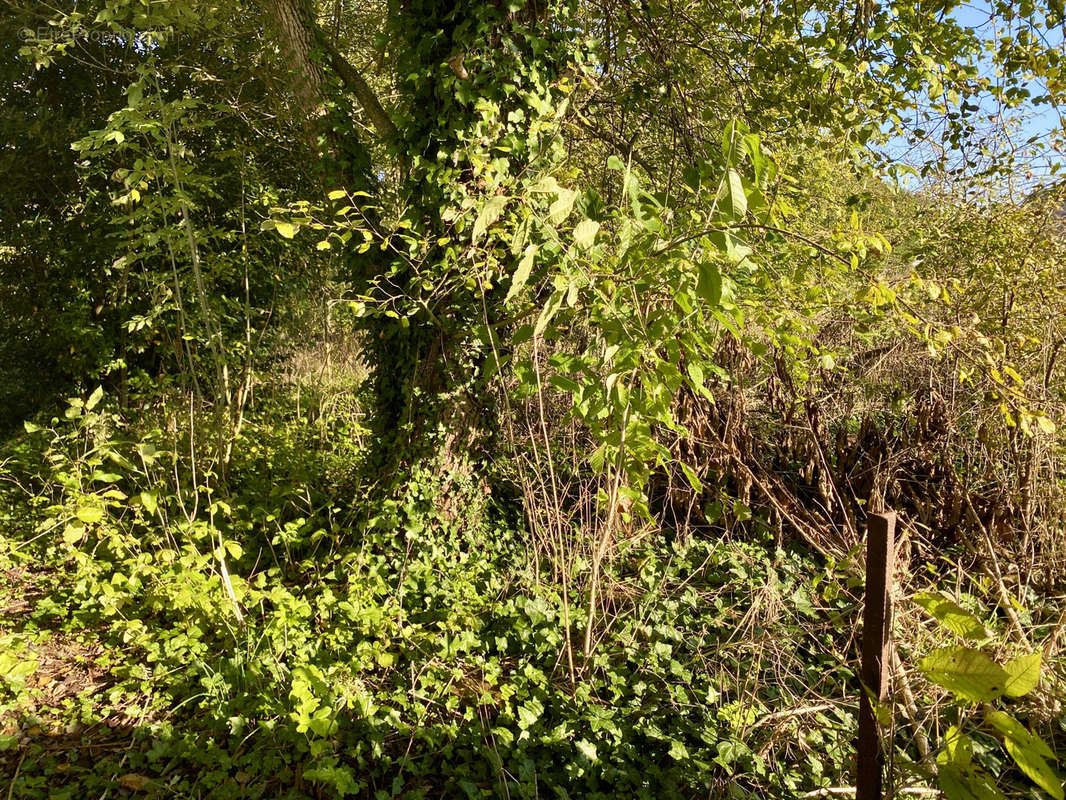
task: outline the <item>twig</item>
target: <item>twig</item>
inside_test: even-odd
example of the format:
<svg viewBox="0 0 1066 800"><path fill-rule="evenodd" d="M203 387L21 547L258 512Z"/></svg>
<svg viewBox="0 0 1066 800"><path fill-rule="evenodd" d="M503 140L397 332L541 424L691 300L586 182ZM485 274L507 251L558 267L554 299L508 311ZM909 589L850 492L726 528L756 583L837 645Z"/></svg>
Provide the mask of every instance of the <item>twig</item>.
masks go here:
<svg viewBox="0 0 1066 800"><path fill-rule="evenodd" d="M772 713L765 716L756 722L752 727L757 727L771 723L781 719L815 713L822 711L832 709L833 705L829 703L823 703L815 705L793 709L789 709Z"/></svg>
<svg viewBox="0 0 1066 800"><path fill-rule="evenodd" d="M7 800L12 800L14 789L23 762L27 754L27 750L23 750L15 769L11 784L10 784L7 796Z"/></svg>

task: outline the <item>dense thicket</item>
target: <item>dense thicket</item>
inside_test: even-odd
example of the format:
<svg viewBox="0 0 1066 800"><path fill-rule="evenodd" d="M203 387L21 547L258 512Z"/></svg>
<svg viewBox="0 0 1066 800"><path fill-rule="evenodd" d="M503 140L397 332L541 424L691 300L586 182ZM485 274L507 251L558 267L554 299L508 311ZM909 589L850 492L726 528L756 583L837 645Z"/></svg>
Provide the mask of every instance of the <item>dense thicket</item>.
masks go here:
<svg viewBox="0 0 1066 800"><path fill-rule="evenodd" d="M0 425L7 435L0 457L0 767L12 798L122 792L184 797L664 797L815 797L852 784L858 682L855 673L865 515L890 506L900 514L897 632L887 730L891 791L940 789L948 798L1061 796L1063 575L1061 421L1066 398L1062 129L1031 137L1033 114L1051 128L1063 94L1061 3L614 2L390 0L386 3L93 0L52 6L9 0L0 23Z"/></svg>

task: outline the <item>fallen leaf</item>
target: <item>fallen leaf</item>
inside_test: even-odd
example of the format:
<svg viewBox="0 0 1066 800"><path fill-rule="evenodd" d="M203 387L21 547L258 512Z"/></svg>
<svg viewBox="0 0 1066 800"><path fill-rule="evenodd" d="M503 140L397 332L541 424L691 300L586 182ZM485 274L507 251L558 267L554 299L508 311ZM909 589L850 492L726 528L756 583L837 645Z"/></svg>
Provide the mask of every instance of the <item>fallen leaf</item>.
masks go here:
<svg viewBox="0 0 1066 800"><path fill-rule="evenodd" d="M121 776L116 780L122 787L132 791L143 791L149 783L149 778L135 773L130 773Z"/></svg>

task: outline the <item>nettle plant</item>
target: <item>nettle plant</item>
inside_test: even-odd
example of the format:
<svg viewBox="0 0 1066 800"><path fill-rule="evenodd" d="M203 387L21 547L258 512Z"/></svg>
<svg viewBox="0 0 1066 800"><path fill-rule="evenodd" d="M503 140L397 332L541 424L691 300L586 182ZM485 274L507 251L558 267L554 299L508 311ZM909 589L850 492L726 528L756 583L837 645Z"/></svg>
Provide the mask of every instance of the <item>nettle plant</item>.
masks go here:
<svg viewBox="0 0 1066 800"><path fill-rule="evenodd" d="M943 595L936 593L919 593L913 599L946 629L968 644L945 646L934 651L920 661L920 670L933 683L951 692L955 699L956 724L949 727L942 739L942 748L937 757L939 786L949 800L992 800L1005 797L995 782L992 754L981 744L990 732L998 739L1018 769L1048 794L1059 800L1064 796L1062 779L1048 762L1057 760L1049 745L1001 707L1005 700L1021 698L1036 689L1041 677L1041 653L1032 652L1002 663L987 652L996 640L978 617ZM975 759L975 754L984 754L985 767Z"/></svg>

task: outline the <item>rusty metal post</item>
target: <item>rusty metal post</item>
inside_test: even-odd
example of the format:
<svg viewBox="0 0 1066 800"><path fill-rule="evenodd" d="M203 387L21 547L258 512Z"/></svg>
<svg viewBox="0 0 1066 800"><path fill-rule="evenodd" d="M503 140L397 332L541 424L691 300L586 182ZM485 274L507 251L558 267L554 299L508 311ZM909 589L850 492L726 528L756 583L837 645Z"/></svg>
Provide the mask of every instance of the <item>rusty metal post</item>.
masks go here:
<svg viewBox="0 0 1066 800"><path fill-rule="evenodd" d="M894 556L895 512L868 515L867 527L866 579L863 623L861 679L863 685L860 700L856 790L856 800L882 800L883 751L876 713L871 697L881 704L887 699L891 663L890 650L892 613L891 596Z"/></svg>

